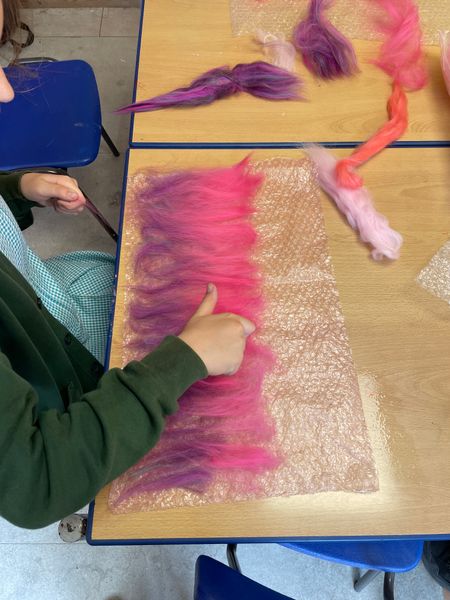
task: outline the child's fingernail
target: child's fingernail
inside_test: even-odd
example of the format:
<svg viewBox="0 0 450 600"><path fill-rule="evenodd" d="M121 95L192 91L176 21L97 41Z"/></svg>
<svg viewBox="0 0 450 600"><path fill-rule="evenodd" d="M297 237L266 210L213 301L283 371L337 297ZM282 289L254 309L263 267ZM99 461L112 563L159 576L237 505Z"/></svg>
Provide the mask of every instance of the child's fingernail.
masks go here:
<svg viewBox="0 0 450 600"><path fill-rule="evenodd" d="M212 283L208 283L207 288L207 292L210 293L213 291L213 285Z"/></svg>
<svg viewBox="0 0 450 600"><path fill-rule="evenodd" d="M70 200L74 200L77 199L78 195L77 193L73 192L69 192L68 196Z"/></svg>

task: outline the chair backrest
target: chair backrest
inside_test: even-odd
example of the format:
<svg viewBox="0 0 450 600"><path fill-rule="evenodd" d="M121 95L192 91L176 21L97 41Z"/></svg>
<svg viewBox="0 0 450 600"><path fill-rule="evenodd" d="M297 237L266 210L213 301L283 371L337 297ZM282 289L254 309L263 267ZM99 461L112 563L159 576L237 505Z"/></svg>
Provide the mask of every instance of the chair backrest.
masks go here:
<svg viewBox="0 0 450 600"><path fill-rule="evenodd" d="M293 599L272 590L250 579L224 564L202 554L197 560L196 565L196 569L194 595L194 600L289 600Z"/></svg>
<svg viewBox="0 0 450 600"><path fill-rule="evenodd" d="M285 543L281 545L302 553L350 566L392 572L403 572L415 568L420 560L423 552L423 541L407 540L394 541L388 540L384 541L345 541Z"/></svg>
<svg viewBox="0 0 450 600"><path fill-rule="evenodd" d="M1 105L0 113L0 170L11 170L23 168L54 167L66 168L84 166L95 160L99 149L101 134L101 115L99 95L94 72L87 62L79 60L49 62L35 62L28 64L8 67L5 72L15 91L15 97L12 102Z"/></svg>

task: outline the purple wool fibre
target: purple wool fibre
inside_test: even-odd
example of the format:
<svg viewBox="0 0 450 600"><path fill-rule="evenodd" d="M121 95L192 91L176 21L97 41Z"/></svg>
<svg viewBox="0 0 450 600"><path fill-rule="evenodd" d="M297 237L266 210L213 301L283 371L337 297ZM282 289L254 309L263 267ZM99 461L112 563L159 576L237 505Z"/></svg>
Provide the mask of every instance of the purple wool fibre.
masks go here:
<svg viewBox="0 0 450 600"><path fill-rule="evenodd" d="M323 79L333 79L345 76L351 76L358 72L357 62L354 50L349 40L340 33L325 17L323 13L332 5L334 0L311 0L309 11L307 18L298 24L293 33L293 43L302 56L305 66L314 74Z"/></svg>
<svg viewBox="0 0 450 600"><path fill-rule="evenodd" d="M182 487L198 493L202 492L211 479L211 474L205 469L197 468L193 468L179 473L171 474L166 476L163 474L158 478L149 483L144 480L140 480L130 485L122 494L119 498L120 503L135 495L142 493L155 492L173 487Z"/></svg>
<svg viewBox="0 0 450 600"><path fill-rule="evenodd" d="M215 312L227 312L239 314L250 319L260 328L264 306L261 273L252 258L257 241L257 234L251 221L255 196L263 177L250 172L248 159L230 168L178 172L164 175L150 173L136 195L136 214L141 230L141 242L135 254L135 283L129 309L130 346L139 358L154 349L168 333L178 334L200 303L208 282L214 282L218 291L218 301ZM158 444L120 479L120 494L115 502L119 505L134 496L176 487L201 493L213 481L216 472L235 481L237 473L247 488L257 485L255 475L279 465L280 459L271 447L274 430L262 393L264 375L272 368L274 359L271 350L254 336L247 339L245 355L240 370L233 376L209 377L192 385L180 399L178 411L167 419L166 428Z"/></svg>
<svg viewBox="0 0 450 600"><path fill-rule="evenodd" d="M258 61L248 64L239 64L231 69L226 66L212 69L194 80L190 85L155 97L120 108L116 112L120 114L125 113L154 111L172 107L190 107L210 104L219 99L234 95L240 92L245 92L254 96L270 100L291 100L300 98L301 82L299 78L291 72L263 61Z"/></svg>

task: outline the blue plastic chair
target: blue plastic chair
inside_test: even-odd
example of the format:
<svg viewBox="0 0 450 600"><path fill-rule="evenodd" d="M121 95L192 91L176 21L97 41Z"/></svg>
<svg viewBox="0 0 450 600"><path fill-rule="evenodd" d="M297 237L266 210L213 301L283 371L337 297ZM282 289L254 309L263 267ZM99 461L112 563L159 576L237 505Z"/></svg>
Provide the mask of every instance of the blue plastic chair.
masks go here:
<svg viewBox="0 0 450 600"><path fill-rule="evenodd" d="M80 60L57 61L49 58L35 58L21 60L18 65L6 68L5 72L15 92L15 97L12 102L2 105L0 112L0 169L11 170L46 166L64 168L84 166L94 161L97 156L102 134L113 154L118 156L119 152L102 126L100 103L97 85L94 73L89 64Z"/></svg>
<svg viewBox="0 0 450 600"><path fill-rule="evenodd" d="M376 577L384 571L384 587L383 592L385 600L394 600L394 583L395 573L408 571L414 569L420 561L423 550L423 541L406 541L325 542L284 543L283 546L308 555L361 569L369 569L366 573L357 578L354 582L354 591L361 591Z"/></svg>
<svg viewBox="0 0 450 600"><path fill-rule="evenodd" d="M396 572L404 572L414 569L420 561L423 551L423 541L414 541L406 540L402 541L321 542L284 543L280 545L305 554L345 565L362 569L368 569L368 571L354 581L354 589L358 592L364 588L376 577L381 573L385 572L383 593L385 600L394 600L394 581ZM235 544L229 544L227 548L227 554L229 565L239 569Z"/></svg>
<svg viewBox="0 0 450 600"><path fill-rule="evenodd" d="M102 125L99 94L94 73L90 65L82 60L57 61L51 58L40 57L20 60L17 65L6 68L5 72L15 92L14 100L0 107L0 170L34 170L51 172L55 169L64 171L71 167L81 167L92 163L97 157L102 136L114 155L119 156L119 152ZM87 200L87 207L116 242L117 234L83 190Z"/></svg>
<svg viewBox="0 0 450 600"><path fill-rule="evenodd" d="M194 600L230 600L234 599L257 600L293 600L293 599L272 590L248 578L232 568L207 556L201 555L196 562L195 584L194 591Z"/></svg>

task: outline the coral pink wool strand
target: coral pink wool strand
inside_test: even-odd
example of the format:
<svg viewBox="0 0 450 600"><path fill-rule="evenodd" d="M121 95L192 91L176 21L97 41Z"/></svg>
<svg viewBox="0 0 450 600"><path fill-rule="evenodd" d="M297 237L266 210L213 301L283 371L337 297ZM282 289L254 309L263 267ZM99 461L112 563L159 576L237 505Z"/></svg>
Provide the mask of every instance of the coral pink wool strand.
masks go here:
<svg viewBox="0 0 450 600"><path fill-rule="evenodd" d="M413 0L373 0L384 12L384 17L378 24L378 28L385 38L375 64L393 78L393 90L388 103L389 122L378 130L367 142L357 148L349 158L337 162L337 180L340 185L347 188L354 189L363 186L363 180L354 173L353 169L363 164L382 150L388 145L401 137L406 130L408 123L407 102L404 90L416 91L424 87L427 82L427 72L425 67L422 43L422 34L420 26L419 11Z"/></svg>
<svg viewBox="0 0 450 600"><path fill-rule="evenodd" d="M408 108L407 97L403 89L398 83L394 83L392 92L388 102L388 109L389 121L382 126L374 136L361 145L348 157L337 162L336 169L336 174L339 185L351 189L356 189L363 186L363 179L353 171L355 168L363 164L382 150L388 145L398 139L406 131L408 124Z"/></svg>

